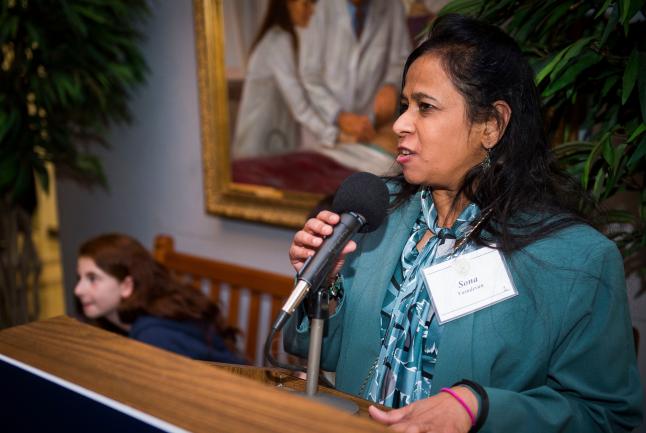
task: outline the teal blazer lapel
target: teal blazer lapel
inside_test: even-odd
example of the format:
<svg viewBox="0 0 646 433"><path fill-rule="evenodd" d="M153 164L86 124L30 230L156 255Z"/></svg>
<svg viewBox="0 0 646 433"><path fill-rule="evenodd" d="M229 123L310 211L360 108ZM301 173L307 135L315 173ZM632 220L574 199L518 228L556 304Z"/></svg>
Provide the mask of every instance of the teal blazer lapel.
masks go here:
<svg viewBox="0 0 646 433"><path fill-rule="evenodd" d="M358 336L350 343L355 346L353 352L363 354L362 358L369 364L377 356L380 346L380 315L374 313L380 311L389 282L400 259L400 253L410 234L415 221L421 209L419 195L415 195L400 211L395 212L388 216L390 220L388 224L383 224L377 231L358 240L359 244L358 250L354 258L355 262L353 267L356 272L357 278L353 280L346 301L355 307L354 314L345 318L347 335ZM387 244L396 254L383 254L384 250L376 247ZM362 366L362 369L367 370L369 366ZM348 339L343 344L350 344Z"/></svg>

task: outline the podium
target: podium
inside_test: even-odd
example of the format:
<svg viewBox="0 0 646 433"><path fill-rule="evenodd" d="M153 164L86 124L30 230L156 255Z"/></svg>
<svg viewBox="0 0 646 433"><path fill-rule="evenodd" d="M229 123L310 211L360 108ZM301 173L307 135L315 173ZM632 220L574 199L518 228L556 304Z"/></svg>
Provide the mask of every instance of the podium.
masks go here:
<svg viewBox="0 0 646 433"><path fill-rule="evenodd" d="M365 409L369 403L357 398L363 415L351 415L300 396L288 390L304 388L303 381L279 370L208 363L189 359L79 322L63 316L11 328L0 331L0 366L2 429L9 432L53 431L134 432L339 432L385 432L389 430L366 417Z"/></svg>

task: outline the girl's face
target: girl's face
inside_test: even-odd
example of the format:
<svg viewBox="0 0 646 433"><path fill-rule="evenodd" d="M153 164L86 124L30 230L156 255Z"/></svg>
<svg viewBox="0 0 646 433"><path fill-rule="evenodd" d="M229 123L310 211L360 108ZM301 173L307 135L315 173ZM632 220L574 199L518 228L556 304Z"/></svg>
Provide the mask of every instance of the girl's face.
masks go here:
<svg viewBox="0 0 646 433"><path fill-rule="evenodd" d="M129 297L132 293L133 286L131 277L127 277L121 282L98 267L93 259L86 257L79 257L77 264L77 274L78 280L74 292L82 304L84 315L89 318L95 319L104 317L118 324L118 318L117 309L122 299Z"/></svg>
<svg viewBox="0 0 646 433"><path fill-rule="evenodd" d="M311 17L314 11L314 2L311 0L287 0L287 6L289 13L291 21L294 26L304 28L308 26Z"/></svg>
<svg viewBox="0 0 646 433"><path fill-rule="evenodd" d="M414 61L407 72L405 85L402 94L402 113L394 124L393 129L399 138L397 162L402 166L404 178L411 184L429 186L434 190L443 190L456 191L460 186L467 171L485 159L486 151L483 145L484 124L473 124L468 121L466 103L443 69L439 57L431 54L423 56Z"/></svg>

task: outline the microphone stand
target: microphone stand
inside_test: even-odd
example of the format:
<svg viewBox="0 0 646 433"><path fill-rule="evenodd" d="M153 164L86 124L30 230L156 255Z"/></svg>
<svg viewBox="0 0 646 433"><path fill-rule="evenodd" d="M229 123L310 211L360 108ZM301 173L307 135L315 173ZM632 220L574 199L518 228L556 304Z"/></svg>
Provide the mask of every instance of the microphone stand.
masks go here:
<svg viewBox="0 0 646 433"><path fill-rule="evenodd" d="M329 295L327 290L319 289L307 296L306 300L310 319L310 336L308 354L306 388L306 396L350 413L357 413L359 408L357 404L349 400L328 394L318 393L318 381L320 370L320 361L322 341L325 320L329 318Z"/></svg>

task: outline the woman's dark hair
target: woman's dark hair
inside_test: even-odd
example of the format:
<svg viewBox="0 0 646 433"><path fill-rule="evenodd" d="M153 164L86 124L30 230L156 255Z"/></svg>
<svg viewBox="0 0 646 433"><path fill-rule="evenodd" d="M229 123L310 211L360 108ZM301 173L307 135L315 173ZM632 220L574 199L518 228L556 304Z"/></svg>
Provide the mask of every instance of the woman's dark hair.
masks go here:
<svg viewBox="0 0 646 433"><path fill-rule="evenodd" d="M180 321L191 320L214 326L216 331L225 341L229 349L233 349L238 331L234 328L225 325L217 305L212 302L200 291L182 284L171 276L166 268L155 260L149 252L136 240L126 235L116 233L100 235L83 243L79 250L78 256L91 258L99 268L121 282L129 275L133 281L133 290L131 295L121 301L117 310L121 321L128 324L133 323L139 316L150 315Z"/></svg>
<svg viewBox="0 0 646 433"><path fill-rule="evenodd" d="M534 73L514 40L496 27L469 17L453 14L447 14L436 19L426 40L411 53L404 67L402 89L404 85L408 69L420 57L429 55L438 56L444 70L466 102L468 120L473 123L481 122L494 118L499 124L504 121L494 106L495 101L505 101L511 109L511 117L502 137L490 152L491 166L477 165L467 172L455 203L462 194L480 207L484 219L473 235L477 243L489 245L495 242L502 251L514 251L557 230L586 220L577 211L579 201L585 197L576 182L559 168L551 151L544 131L539 94L534 82ZM419 190L420 186L409 184L400 176L395 179L402 184L393 204L393 208L399 206Z"/></svg>
<svg viewBox="0 0 646 433"><path fill-rule="evenodd" d="M251 47L250 52L253 52L258 44L269 30L274 26L278 26L289 34L293 48L295 53L298 53L298 39L294 24L292 23L287 4L290 0L271 0L267 7L267 11L264 17L263 21Z"/></svg>

